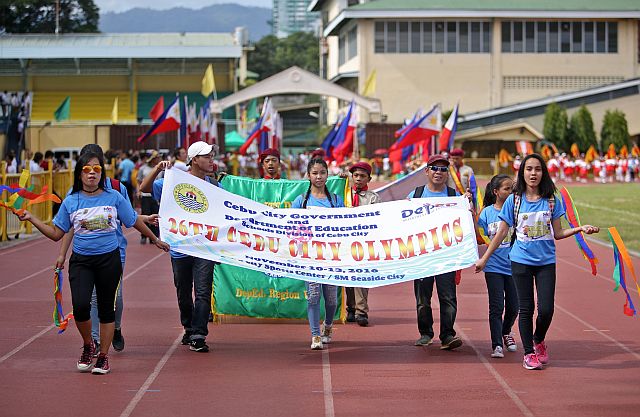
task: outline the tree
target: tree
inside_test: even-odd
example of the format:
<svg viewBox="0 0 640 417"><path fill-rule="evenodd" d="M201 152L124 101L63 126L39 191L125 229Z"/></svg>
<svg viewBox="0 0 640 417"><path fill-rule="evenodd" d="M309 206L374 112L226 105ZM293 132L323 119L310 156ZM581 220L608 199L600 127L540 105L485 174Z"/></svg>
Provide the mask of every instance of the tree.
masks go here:
<svg viewBox="0 0 640 417"><path fill-rule="evenodd" d="M621 147L625 145L629 146L630 139L628 130L628 126L625 114L619 110L607 110L603 119L603 123L600 134L601 140L601 150L606 151L612 142L618 151Z"/></svg>
<svg viewBox="0 0 640 417"><path fill-rule="evenodd" d="M598 147L598 144L591 114L585 105L582 105L571 117L569 125L569 144L576 143L581 152L586 152L590 146Z"/></svg>
<svg viewBox="0 0 640 417"><path fill-rule="evenodd" d="M56 23L56 2L52 0L17 0L9 3L0 5L0 33L4 31L8 33L55 33ZM59 25L60 33L98 33L99 9L92 0L60 0Z"/></svg>
<svg viewBox="0 0 640 417"><path fill-rule="evenodd" d="M565 109L561 107L556 103L551 103L546 107L545 111L543 129L543 134L545 139L555 144L560 149L567 151L571 145L568 141L569 136L568 133L568 117Z"/></svg>
<svg viewBox="0 0 640 417"><path fill-rule="evenodd" d="M273 35L266 36L255 44L255 50L250 52L248 58L248 66L250 70L259 74L259 79L262 80L294 65L316 74L319 72L319 39L312 34L303 32L297 32L290 35L286 38L280 39Z"/></svg>

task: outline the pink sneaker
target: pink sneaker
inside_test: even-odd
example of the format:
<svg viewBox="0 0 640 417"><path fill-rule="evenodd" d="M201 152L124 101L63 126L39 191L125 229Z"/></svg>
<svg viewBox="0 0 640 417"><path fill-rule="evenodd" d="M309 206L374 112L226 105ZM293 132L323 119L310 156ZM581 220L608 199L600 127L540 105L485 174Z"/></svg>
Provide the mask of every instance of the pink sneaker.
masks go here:
<svg viewBox="0 0 640 417"><path fill-rule="evenodd" d="M548 363L549 361L549 357L547 349L547 347L544 341L541 342L537 344L534 343L534 351L540 363L544 365Z"/></svg>
<svg viewBox="0 0 640 417"><path fill-rule="evenodd" d="M532 370L538 370L543 369L543 367L535 353L531 354L526 354L524 357L523 362L523 366L525 369Z"/></svg>

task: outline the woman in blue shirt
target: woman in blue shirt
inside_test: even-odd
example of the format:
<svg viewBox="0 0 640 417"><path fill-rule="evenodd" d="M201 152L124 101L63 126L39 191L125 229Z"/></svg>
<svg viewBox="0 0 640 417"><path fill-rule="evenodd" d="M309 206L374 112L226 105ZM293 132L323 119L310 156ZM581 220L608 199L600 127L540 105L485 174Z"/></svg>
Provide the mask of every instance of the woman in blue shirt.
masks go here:
<svg viewBox="0 0 640 417"><path fill-rule="evenodd" d="M514 193L507 198L499 215L501 221L495 236L482 258L476 262L476 272L480 272L486 265L489 258L507 236L509 227L515 227L515 237L510 252L511 268L519 299L519 329L524 349L523 367L530 370L541 369L549 360L545 338L553 317L556 276L555 240L563 239L581 232L588 234L599 232L599 228L589 225L568 229L562 229L561 218L565 211L561 203L555 196L556 189L542 157L537 154L531 154L524 158L518 171ZM533 313L535 308L534 283L537 295L538 312L535 331L533 327Z"/></svg>
<svg viewBox="0 0 640 417"><path fill-rule="evenodd" d="M168 245L158 240L132 208L130 203L117 191L105 189L105 174L103 161L94 152L88 152L80 156L74 171L74 181L71 194L64 199L52 225L46 224L25 210L19 217L21 221L29 221L48 238L58 242L72 227L74 229L73 252L69 261L69 280L72 297L73 312L76 325L83 339L83 352L77 364L77 369L82 372L90 371L95 374L105 374L109 372L108 350L112 342L115 316L114 305L117 288L121 278L122 270L117 233L117 219L127 227L134 227L149 238L158 248L168 251ZM93 368L94 347L91 334L90 305L94 285L97 292L101 339L100 352Z"/></svg>
<svg viewBox="0 0 640 417"><path fill-rule="evenodd" d="M484 269L489 299L489 319L492 347L492 358L503 358L505 348L509 351L516 351L517 347L511 330L518 314L518 300L515 285L511 273L511 266L509 258L510 245L508 236L506 237L488 260ZM483 203L484 207L478 219L478 226L482 228L485 234L490 240L494 239L500 223L499 214L505 201L512 192L513 186L513 181L509 175L501 174L493 177L487 185Z"/></svg>
<svg viewBox="0 0 640 417"><path fill-rule="evenodd" d="M318 350L323 349L323 343L330 344L332 336L332 325L337 306L337 287L332 285L306 282L308 309L308 317L312 338L311 349ZM292 204L292 208L301 208L324 207L329 208L344 207L344 202L338 195L330 193L326 185L328 174L328 167L326 162L318 157L309 161L307 168L307 174L309 178L310 184L306 193L297 197ZM321 293L324 297L325 303L325 319L321 329L320 327L320 301Z"/></svg>

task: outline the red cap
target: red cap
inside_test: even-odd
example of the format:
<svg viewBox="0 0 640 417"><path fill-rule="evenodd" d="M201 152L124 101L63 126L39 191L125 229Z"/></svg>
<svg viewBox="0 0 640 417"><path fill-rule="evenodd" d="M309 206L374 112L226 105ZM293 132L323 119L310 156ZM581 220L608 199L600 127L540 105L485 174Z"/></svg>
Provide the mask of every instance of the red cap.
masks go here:
<svg viewBox="0 0 640 417"><path fill-rule="evenodd" d="M266 148L259 156L259 163L261 164L266 157L269 156L274 156L278 158L279 161L281 158L280 153L277 149L271 148Z"/></svg>
<svg viewBox="0 0 640 417"><path fill-rule="evenodd" d="M460 148L455 148L451 150L450 154L451 155L449 156L464 157L464 151Z"/></svg>
<svg viewBox="0 0 640 417"><path fill-rule="evenodd" d="M326 154L323 148L318 148L312 152L311 157L313 159L318 158L323 159L326 155Z"/></svg>
<svg viewBox="0 0 640 417"><path fill-rule="evenodd" d="M371 165L365 162L358 162L353 165L349 168L349 172L353 173L356 169L361 169L367 172L369 176L370 176L372 172L372 168Z"/></svg>
<svg viewBox="0 0 640 417"><path fill-rule="evenodd" d="M435 154L430 156L427 162L427 165L432 165L436 163L437 162L442 162L447 166L451 165L450 164L449 160L447 158L440 154Z"/></svg>

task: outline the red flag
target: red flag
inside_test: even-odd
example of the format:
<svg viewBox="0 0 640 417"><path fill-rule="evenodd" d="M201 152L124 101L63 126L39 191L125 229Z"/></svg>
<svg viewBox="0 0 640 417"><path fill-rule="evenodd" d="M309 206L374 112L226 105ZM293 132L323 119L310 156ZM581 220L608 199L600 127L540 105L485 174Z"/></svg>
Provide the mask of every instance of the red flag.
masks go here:
<svg viewBox="0 0 640 417"><path fill-rule="evenodd" d="M180 108L177 95L175 99L171 104L162 114L150 129L144 134L137 139L138 142L142 142L149 137L159 133L177 130L180 128Z"/></svg>
<svg viewBox="0 0 640 417"><path fill-rule="evenodd" d="M161 95L151 109L149 113L150 118L155 122L162 115L164 111L164 99Z"/></svg>

